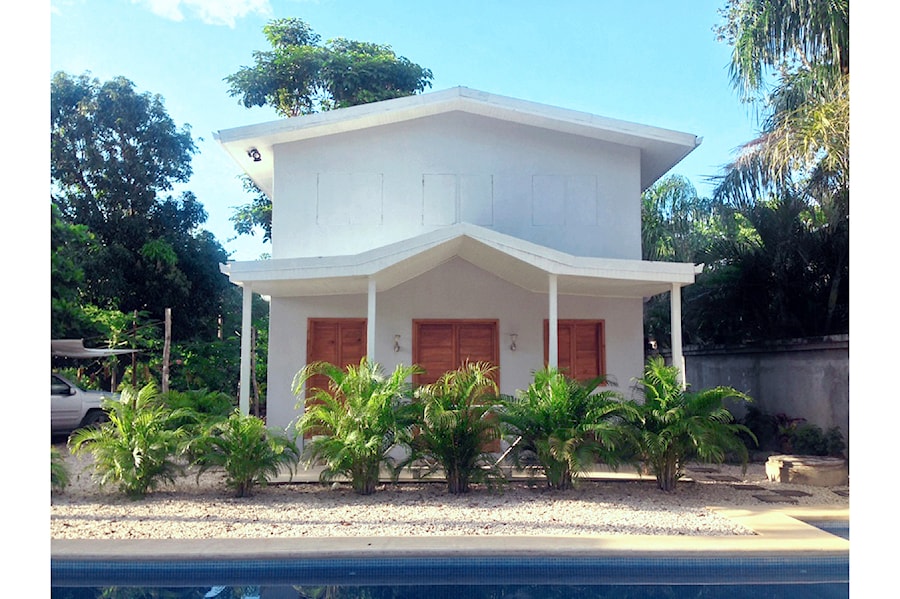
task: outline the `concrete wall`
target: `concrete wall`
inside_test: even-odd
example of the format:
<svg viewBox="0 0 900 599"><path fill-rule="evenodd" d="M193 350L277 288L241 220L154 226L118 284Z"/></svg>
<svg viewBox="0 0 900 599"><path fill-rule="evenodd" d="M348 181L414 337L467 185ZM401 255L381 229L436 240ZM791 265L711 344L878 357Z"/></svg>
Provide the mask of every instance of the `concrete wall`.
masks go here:
<svg viewBox="0 0 900 599"><path fill-rule="evenodd" d="M780 342L763 346L719 348L702 350L688 347L684 349L687 380L691 387L698 389L722 385L731 386L750 395L759 409L770 414L783 413L791 417L801 417L825 430L835 426L840 428L849 447L849 336L837 336L822 340L803 340ZM735 407L734 412L737 417L744 414L744 409Z"/></svg>
<svg viewBox="0 0 900 599"><path fill-rule="evenodd" d="M448 113L420 119L275 146L272 258L306 257L355 254L465 221L578 256L641 259L639 149L463 113Z"/></svg>
<svg viewBox="0 0 900 599"><path fill-rule="evenodd" d="M452 319L473 318L495 319L499 320L500 384L502 393L512 394L530 384L533 371L543 366L543 323L549 312L547 295L528 292L472 265L461 258L455 258L431 271L377 295L374 358L389 373L400 363L408 365L412 359L412 320L420 318ZM307 318L367 317L367 299L365 295L272 298L270 320L280 324L270 329L267 398L267 420L271 426L285 427L300 414L290 388L293 377L306 363ZM643 362L642 339L633 332L640 329L642 321L642 299L595 298L563 295L559 297L559 318L564 319L604 319L606 326L606 370L619 384L619 390L627 394L632 379L640 375ZM518 334L516 351L510 351L510 333ZM400 352L394 352L393 344L394 335L400 335Z"/></svg>

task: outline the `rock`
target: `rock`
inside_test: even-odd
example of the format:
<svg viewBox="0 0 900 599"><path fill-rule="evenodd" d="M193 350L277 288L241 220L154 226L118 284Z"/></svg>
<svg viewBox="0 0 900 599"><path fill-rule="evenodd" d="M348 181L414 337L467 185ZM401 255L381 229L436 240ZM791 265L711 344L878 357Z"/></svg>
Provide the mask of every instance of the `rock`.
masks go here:
<svg viewBox="0 0 900 599"><path fill-rule="evenodd" d="M845 459L830 457L794 455L774 455L769 457L765 467L768 480L774 482L799 484L823 487L835 487L846 486L849 481L849 469Z"/></svg>

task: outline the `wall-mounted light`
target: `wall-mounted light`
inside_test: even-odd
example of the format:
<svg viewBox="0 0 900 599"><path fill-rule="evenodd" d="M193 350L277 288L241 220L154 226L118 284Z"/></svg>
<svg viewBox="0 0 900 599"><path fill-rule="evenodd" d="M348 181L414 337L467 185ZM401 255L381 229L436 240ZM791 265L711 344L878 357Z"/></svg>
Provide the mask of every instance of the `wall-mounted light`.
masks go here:
<svg viewBox="0 0 900 599"><path fill-rule="evenodd" d="M394 343L393 347L395 352L399 352L400 350L400 345L399 343L400 339L400 335L398 335L400 334L394 335Z"/></svg>
<svg viewBox="0 0 900 599"><path fill-rule="evenodd" d="M512 333L511 335L510 333L511 342L509 347L511 351L516 351L517 347L517 337L518 337L517 333Z"/></svg>
<svg viewBox="0 0 900 599"><path fill-rule="evenodd" d="M259 162L262 160L260 152L257 148L253 147L247 151L247 155L255 162Z"/></svg>

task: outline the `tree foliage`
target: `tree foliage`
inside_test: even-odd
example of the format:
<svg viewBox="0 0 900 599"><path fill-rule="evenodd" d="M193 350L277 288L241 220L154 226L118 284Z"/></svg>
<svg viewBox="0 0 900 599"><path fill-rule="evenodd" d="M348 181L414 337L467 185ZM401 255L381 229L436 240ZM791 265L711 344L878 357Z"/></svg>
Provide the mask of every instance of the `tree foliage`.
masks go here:
<svg viewBox="0 0 900 599"><path fill-rule="evenodd" d="M677 482L683 475L686 464L693 459L721 464L730 452L739 456L745 465L750 456L740 434L755 438L747 427L734 421L732 414L724 407L723 401L727 399L750 401L748 396L730 387L719 387L693 392L684 389L678 379L678 368L666 365L661 356L648 360L642 377L636 381L644 402L634 405L637 411L635 435L638 440L642 460L655 476L660 489L667 492L674 491Z"/></svg>
<svg viewBox="0 0 900 599"><path fill-rule="evenodd" d="M521 438L512 448L517 459L527 452L533 453L545 475L549 488L566 490L573 488L579 476L599 460L613 467L617 467L627 445L626 429L620 425L624 416L633 411L633 407L625 402L615 390L600 388L605 379L581 382L568 377L557 369L545 368L534 373L532 385L505 403L501 418L512 434Z"/></svg>
<svg viewBox="0 0 900 599"><path fill-rule="evenodd" d="M448 491L453 494L467 493L471 483L480 482L492 484L504 481L503 476L492 455L489 447L503 436L498 414L498 387L493 379L497 367L485 362L467 362L458 369L446 372L434 383L419 387L416 391L417 425L418 433L413 440L413 459L422 457L435 463L443 472L448 484Z"/></svg>
<svg viewBox="0 0 900 599"><path fill-rule="evenodd" d="M784 188L795 194L803 193L822 206L847 202L849 192L849 0L729 0L722 14L724 21L718 28L719 38L733 47L730 69L732 85L742 97L760 103L764 112L760 136L747 143L723 176L717 194L739 204L748 204L769 192L780 193ZM840 208L834 215L839 220L842 216Z"/></svg>
<svg viewBox="0 0 900 599"><path fill-rule="evenodd" d="M254 66L244 66L224 79L229 85L229 93L247 107L270 106L283 117L290 117L412 95L430 86L431 72L401 56L397 56L390 46L338 38L324 43L305 21L297 18L271 20L262 30L273 50L253 52Z"/></svg>
<svg viewBox="0 0 900 599"><path fill-rule="evenodd" d="M349 365L344 369L326 362L317 362L306 365L295 377L293 388L295 394L301 393L310 377L323 374L328 382L328 387L311 389L304 407L305 411L297 426L301 434L310 434L314 437L304 448L303 457L308 465L324 459L325 465L320 476L324 482L339 477L347 477L358 494L367 495L375 492L382 466L393 467L396 461L390 453L395 446L405 446L411 437L412 415L410 409L411 390L407 380L411 375L421 371L418 367L398 365L391 375L385 377L379 365L363 358L358 365Z"/></svg>
<svg viewBox="0 0 900 599"><path fill-rule="evenodd" d="M67 336L79 336L88 326L79 323L70 327L64 320L73 302L121 312L145 311L161 322L166 308L173 308L173 336L184 338L214 334L224 297L233 291L217 268L228 256L212 235L200 229L207 216L202 204L188 190L175 197L164 194L189 179L194 148L188 125L178 128L169 116L159 95L137 92L133 83L121 76L102 83L86 74L75 77L59 71L51 79L51 190L54 269L54 333Z"/></svg>
<svg viewBox="0 0 900 599"><path fill-rule="evenodd" d="M73 453L78 454L88 450L94 456L94 477L101 487L110 483L116 484L121 492L134 499L142 498L150 491L163 483L174 484L175 478L183 473L183 465L176 459L186 439L185 428L170 425L184 416L179 410L171 411L154 405L157 388L151 384L139 389L127 388L118 399L105 401L104 406L109 415L109 421L96 427L82 428L74 432L68 442Z"/></svg>
<svg viewBox="0 0 900 599"><path fill-rule="evenodd" d="M271 106L281 117L293 117L417 94L431 86L432 72L398 55L387 45L338 38L324 42L304 20L297 18L271 20L262 30L272 50L253 52L253 66L244 66L224 79L229 86L229 95L237 98L245 108ZM244 188L254 197L250 202L236 208L231 220L238 234L253 234L258 228L264 232L264 241L271 241L271 200L250 179L244 178Z"/></svg>

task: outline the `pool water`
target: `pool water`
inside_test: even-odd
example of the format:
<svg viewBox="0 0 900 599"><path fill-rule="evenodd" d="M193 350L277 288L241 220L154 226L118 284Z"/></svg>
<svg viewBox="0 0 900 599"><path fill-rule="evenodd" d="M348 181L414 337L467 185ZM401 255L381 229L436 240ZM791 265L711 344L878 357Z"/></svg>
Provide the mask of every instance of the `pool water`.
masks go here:
<svg viewBox="0 0 900 599"><path fill-rule="evenodd" d="M671 598L806 598L825 599L849 597L849 565L847 556L825 556L813 558L792 557L718 558L699 557L583 558L487 557L318 559L265 561L109 562L51 561L51 597L61 599L160 597L172 598L259 599L348 598L371 599L402 599L409 598L444 599L617 598L632 599Z"/></svg>

